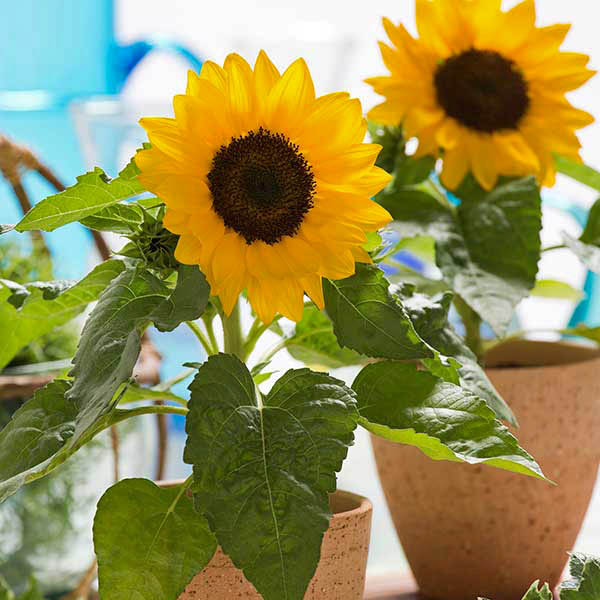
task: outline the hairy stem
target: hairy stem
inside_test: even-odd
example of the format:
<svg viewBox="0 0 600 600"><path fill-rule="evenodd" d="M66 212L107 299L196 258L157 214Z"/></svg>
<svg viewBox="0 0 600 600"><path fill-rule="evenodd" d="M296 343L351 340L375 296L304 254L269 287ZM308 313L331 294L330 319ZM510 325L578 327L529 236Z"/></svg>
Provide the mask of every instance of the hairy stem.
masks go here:
<svg viewBox="0 0 600 600"><path fill-rule="evenodd" d="M201 344L206 352L209 356L218 352L218 348L214 348L202 330L196 322L190 321L186 321L186 324L194 334Z"/></svg>
<svg viewBox="0 0 600 600"><path fill-rule="evenodd" d="M476 356L480 363L483 356L483 347L481 335L481 326L482 322L481 317L458 295L454 295L454 305L462 320L465 327L465 341L467 345Z"/></svg>
<svg viewBox="0 0 600 600"><path fill-rule="evenodd" d="M229 316L222 315L223 328L224 334L224 349L225 353L232 354L243 360L245 359L244 352L244 337L242 332L239 300L238 300Z"/></svg>

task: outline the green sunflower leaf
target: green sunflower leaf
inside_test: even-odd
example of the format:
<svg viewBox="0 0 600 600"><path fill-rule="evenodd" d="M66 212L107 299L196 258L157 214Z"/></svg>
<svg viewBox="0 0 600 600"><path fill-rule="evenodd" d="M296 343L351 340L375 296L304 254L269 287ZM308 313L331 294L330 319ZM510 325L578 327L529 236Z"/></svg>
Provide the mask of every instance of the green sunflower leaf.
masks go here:
<svg viewBox="0 0 600 600"><path fill-rule="evenodd" d="M16 411L11 420L0 432L0 502L17 491L21 486L62 463L67 457L67 453L63 451L65 445L72 443L77 415L77 407L64 396L70 388L70 383L60 380L56 380L35 393L33 398Z"/></svg>
<svg viewBox="0 0 600 600"><path fill-rule="evenodd" d="M579 239L586 244L591 244L595 246L600 246L600 199L598 199L589 210L587 223L582 234Z"/></svg>
<svg viewBox="0 0 600 600"><path fill-rule="evenodd" d="M92 302L96 300L107 287L125 268L124 263L119 260L110 260L100 265L78 283L69 287L65 282L36 284L23 287L23 292L15 303L15 291L0 282L0 330L3 336L3 342L0 346L0 370L8 364L23 347L76 317Z"/></svg>
<svg viewBox="0 0 600 600"><path fill-rule="evenodd" d="M146 402L157 401L175 403L183 406L187 406L187 400L167 390L160 390L152 388L143 387L133 384L126 383L116 394L119 398L119 406L139 402Z"/></svg>
<svg viewBox="0 0 600 600"><path fill-rule="evenodd" d="M412 185L425 181L431 173L435 165L436 159L432 156L426 156L417 158L406 153L406 140L400 127L379 127L371 123L369 129L373 142L382 145L382 150L378 157L376 164L394 176L393 187L400 187Z"/></svg>
<svg viewBox="0 0 600 600"><path fill-rule="evenodd" d="M596 273L600 273L600 247L574 238L564 231L562 234L564 244L576 255L583 264L588 269Z"/></svg>
<svg viewBox="0 0 600 600"><path fill-rule="evenodd" d="M589 327L583 324L580 324L573 328L569 328L559 331L563 335L567 335L581 337L595 342L600 345L600 327Z"/></svg>
<svg viewBox="0 0 600 600"><path fill-rule="evenodd" d="M143 223L143 210L135 203L128 204L124 203L119 203L105 208L96 213L82 219L80 219L80 223L87 228L99 231L111 232L125 235L129 234Z"/></svg>
<svg viewBox="0 0 600 600"><path fill-rule="evenodd" d="M531 586L524 596L522 600L553 600L553 595L548 584L546 583L540 587L540 581L536 580Z"/></svg>
<svg viewBox="0 0 600 600"><path fill-rule="evenodd" d="M333 323L334 333L340 345L370 357L404 359L435 358L435 353L418 335L401 302L390 294L389 283L380 269L375 266L357 263L355 275L339 281L323 280L326 312Z"/></svg>
<svg viewBox="0 0 600 600"><path fill-rule="evenodd" d="M151 321L153 314L171 293L164 284L150 273L130 265L111 282L101 295L84 328L71 373L73 382L55 381L41 390L15 414L10 422L0 433L0 501L28 482L49 473L101 430L118 421L127 412L115 410L123 384L129 381L140 352L142 332Z"/></svg>
<svg viewBox="0 0 600 600"><path fill-rule="evenodd" d="M538 186L533 178L503 180L489 193L479 187L472 177L467 177L455 194L462 200L457 209L443 203L436 197L421 189L395 191L380 196L379 201L396 219L392 227L405 237L430 236L435 239L436 262L449 286L501 336L505 333L518 303L534 287L540 253L541 201Z"/></svg>
<svg viewBox="0 0 600 600"><path fill-rule="evenodd" d="M600 172L580 162L577 162L563 156L555 155L555 164L558 172L568 176L577 181L595 190L600 191Z"/></svg>
<svg viewBox="0 0 600 600"><path fill-rule="evenodd" d="M74 402L79 408L77 431L81 432L89 427L112 407L114 397L120 385L130 379L141 349L141 335L155 312L161 308L170 291L166 285L149 272L134 265L126 268L108 287L101 296L84 327L78 349L73 361L74 367L70 374L73 378L73 385L67 394L68 399Z"/></svg>
<svg viewBox="0 0 600 600"><path fill-rule="evenodd" d="M598 600L600 597L600 559L587 556L580 554L572 554L570 561L570 571L571 579L561 584L559 595L561 600Z"/></svg>
<svg viewBox="0 0 600 600"><path fill-rule="evenodd" d="M303 369L289 371L280 378L266 397L258 399L252 375L235 356L220 354L210 357L200 369L190 388L192 393L186 427L188 438L184 454L185 462L193 465L195 502L198 510L205 515L223 550L256 588L265 600L301 600L318 564L322 539L331 517L328 496L336 488L336 476L351 444L358 416L353 393L340 381L325 374Z"/></svg>
<svg viewBox="0 0 600 600"><path fill-rule="evenodd" d="M77 178L77 183L64 191L46 198L33 207L16 226L17 231L41 230L46 231L52 231L69 223L75 222L95 214L123 200L140 194L145 191L137 178L139 171L133 160L112 181L99 167Z"/></svg>
<svg viewBox="0 0 600 600"><path fill-rule="evenodd" d="M452 377L447 377L438 368L438 362L426 358L423 362L432 373L454 383L459 383L462 387L483 399L494 412L499 419L503 419L512 424L516 424L516 419L513 413L506 403L496 390L478 361L476 356L456 333L448 321L448 313L452 299L452 293L448 291L431 297L414 291L414 286L406 284L399 289L398 294L418 333L423 339L444 356L453 358L460 363L458 370L459 381L455 381Z"/></svg>
<svg viewBox="0 0 600 600"><path fill-rule="evenodd" d="M559 299L573 301L579 301L586 295L581 291L564 282L554 280L542 279L538 279L530 294L532 296L546 298Z"/></svg>
<svg viewBox="0 0 600 600"><path fill-rule="evenodd" d="M192 501L185 496L186 486L160 488L152 482L144 479L126 479L111 487L100 499L94 521L94 544L98 562L99 592L103 600L130 600L133 596L139 600L173 600L181 594L190 580L206 566L216 552L216 541L205 519L194 510Z"/></svg>
<svg viewBox="0 0 600 600"><path fill-rule="evenodd" d="M173 292L153 314L153 320L158 330L164 332L173 330L185 321L194 321L200 318L207 306L210 294L210 287L204 275L197 266L179 265L176 286Z"/></svg>
<svg viewBox="0 0 600 600"><path fill-rule="evenodd" d="M368 365L359 373L352 386L357 395L362 426L377 435L395 442L415 446L432 459L465 462L471 464L484 464L543 479L543 475L537 463L519 444L506 427L496 420L494 413L483 400L462 388L424 371L419 371L415 365L390 361L383 361Z"/></svg>
<svg viewBox="0 0 600 600"><path fill-rule="evenodd" d="M336 337L333 332L333 325L329 318L314 305L305 306L302 320L296 324L293 335L287 341L286 348L293 357L309 366L335 368L351 365L360 364L366 362L367 358L351 349L340 347Z"/></svg>

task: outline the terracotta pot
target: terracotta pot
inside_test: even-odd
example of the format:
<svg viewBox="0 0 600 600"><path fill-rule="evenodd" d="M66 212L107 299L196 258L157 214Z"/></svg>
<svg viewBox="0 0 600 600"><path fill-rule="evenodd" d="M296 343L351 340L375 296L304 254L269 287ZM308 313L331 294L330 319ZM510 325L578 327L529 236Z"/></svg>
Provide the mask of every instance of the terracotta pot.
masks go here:
<svg viewBox="0 0 600 600"><path fill-rule="evenodd" d="M585 347L559 343L521 341L503 345L488 354L488 376L516 414L520 427L514 431L523 447L536 458L546 475L559 485L554 486L542 481L489 467L432 461L415 448L398 445L373 437L373 445L380 477L399 537L421 591L426 596L443 600L471 600L480 596L498 600L520 600L531 583L537 579L557 585L582 524L596 480L600 456L600 353Z"/></svg>
<svg viewBox="0 0 600 600"><path fill-rule="evenodd" d="M368 499L347 492L337 491L331 498L331 507L334 514L323 540L320 563L305 595L305 600L362 600L364 590L366 566L368 556L372 511L372 505ZM219 548L208 566L192 580L183 593L179 596L179 600L229 599L260 600L262 598L230 560Z"/></svg>

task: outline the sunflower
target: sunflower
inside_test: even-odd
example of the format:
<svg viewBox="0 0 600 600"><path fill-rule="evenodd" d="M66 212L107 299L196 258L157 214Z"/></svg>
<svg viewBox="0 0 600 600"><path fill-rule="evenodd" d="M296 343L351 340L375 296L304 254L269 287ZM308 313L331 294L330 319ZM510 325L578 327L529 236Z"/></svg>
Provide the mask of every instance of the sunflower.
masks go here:
<svg viewBox="0 0 600 600"><path fill-rule="evenodd" d="M560 24L536 29L535 1L526 0L507 12L500 11L501 0L416 0L417 39L413 38L402 25L395 26L385 18L382 23L394 47L380 43L381 54L391 75L367 80L387 100L373 109L368 117L381 124L402 124L407 137L417 137L419 141L418 155L443 153L442 180L448 188L455 189L470 170L485 189L492 189L499 175L535 175L542 184L552 186L555 178L553 154L557 153L578 160L580 144L574 131L593 123L593 116L571 106L564 95L587 81L595 73L586 68L589 58L583 54L560 52L560 47L571 26Z"/></svg>
<svg viewBox="0 0 600 600"><path fill-rule="evenodd" d="M363 247L367 232L376 231L392 219L387 212L369 198L386 186L390 176L374 165L381 146L362 143L367 129L359 101L342 92L317 97L305 60L298 59L281 75L262 50L253 69L239 55L229 54L222 67L207 60L199 75L189 72L186 94L174 97L175 118L146 118L139 121L146 130L152 147L139 152L136 157L142 184L166 203L165 228L180 236L175 255L181 263L199 265L211 285L211 293L220 297L225 313L230 314L241 292L246 289L249 301L260 319L268 324L277 312L295 321L302 319L305 292L320 309L323 305L322 277L339 280L355 273L355 261L371 262Z"/></svg>

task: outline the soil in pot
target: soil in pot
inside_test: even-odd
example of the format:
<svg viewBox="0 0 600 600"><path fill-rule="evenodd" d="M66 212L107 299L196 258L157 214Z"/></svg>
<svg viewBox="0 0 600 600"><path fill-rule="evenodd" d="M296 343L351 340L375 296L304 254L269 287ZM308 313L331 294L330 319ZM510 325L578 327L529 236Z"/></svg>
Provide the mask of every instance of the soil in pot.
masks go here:
<svg viewBox="0 0 600 600"><path fill-rule="evenodd" d="M499 347L488 355L488 376L516 414L521 427L513 430L520 442L538 461L547 477L556 482L556 486L535 479L489 467L431 461L416 449L372 438L379 472L390 510L406 555L423 594L441 600L468 600L479 596L502 600L519 600L533 580L548 581L553 587L558 583L584 518L596 480L600 456L600 354L595 350L572 344L520 341Z"/></svg>
<svg viewBox="0 0 600 600"><path fill-rule="evenodd" d="M365 498L346 492L338 491L331 496L331 508L334 513L322 544L320 563L305 595L305 600L362 600L363 596L371 526L372 508L370 501ZM184 600L211 598L232 598L248 600L261 600L261 596L219 548L208 566L193 579L179 599Z"/></svg>

